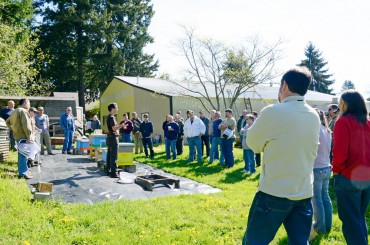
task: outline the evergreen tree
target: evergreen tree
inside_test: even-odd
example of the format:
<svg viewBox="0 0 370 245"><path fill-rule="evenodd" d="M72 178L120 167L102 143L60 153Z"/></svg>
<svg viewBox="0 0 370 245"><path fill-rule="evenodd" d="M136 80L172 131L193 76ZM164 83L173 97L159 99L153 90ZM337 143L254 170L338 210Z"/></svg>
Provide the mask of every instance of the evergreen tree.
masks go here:
<svg viewBox="0 0 370 245"><path fill-rule="evenodd" d="M312 75L312 82L310 85L309 89L315 91L330 94L333 89L328 87L335 82L335 80L331 80L332 74L328 74L328 69L324 68L328 63L322 58L322 54L310 41L305 50L306 59L301 61L300 66L305 66L311 71Z"/></svg>
<svg viewBox="0 0 370 245"><path fill-rule="evenodd" d="M154 60L154 56L145 54L142 49L153 40L147 32L153 12L150 0L36 0L35 5L39 14L42 18L41 23L35 23L35 28L40 36L40 48L48 53L51 58L50 65L46 66L41 75L52 80L58 91L78 91L80 106L85 107L85 100L96 100L115 75L150 76L157 69L158 65Z"/></svg>
<svg viewBox="0 0 370 245"><path fill-rule="evenodd" d="M348 90L351 89L355 89L355 86L353 82L349 80L345 80L345 81L342 86L342 91Z"/></svg>

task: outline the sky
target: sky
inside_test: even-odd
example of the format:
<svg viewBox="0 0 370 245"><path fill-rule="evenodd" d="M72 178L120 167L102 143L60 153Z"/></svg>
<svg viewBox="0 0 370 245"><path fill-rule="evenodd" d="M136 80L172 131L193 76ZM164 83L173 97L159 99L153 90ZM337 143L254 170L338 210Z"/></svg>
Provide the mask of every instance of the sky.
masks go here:
<svg viewBox="0 0 370 245"><path fill-rule="evenodd" d="M181 78L183 70L187 68L186 60L179 54L174 45L179 38L183 37L184 33L180 25L196 27L196 34L201 37L210 38L221 41L231 46L242 45L247 39L257 35L264 43L273 43L282 38L283 59L277 62L275 67L280 71L285 71L293 67L305 58L304 50L308 42L312 42L322 53L322 57L328 62L327 69L336 81L333 87L335 92L339 92L345 80L351 80L357 89L363 93L366 97L370 97L370 74L368 74L370 54L370 0L357 0L353 1L345 0L245 0L151 0L155 13L148 31L154 39L154 43L147 46L145 51L150 54L154 53L160 64L157 74L164 73L169 73L172 78Z"/></svg>

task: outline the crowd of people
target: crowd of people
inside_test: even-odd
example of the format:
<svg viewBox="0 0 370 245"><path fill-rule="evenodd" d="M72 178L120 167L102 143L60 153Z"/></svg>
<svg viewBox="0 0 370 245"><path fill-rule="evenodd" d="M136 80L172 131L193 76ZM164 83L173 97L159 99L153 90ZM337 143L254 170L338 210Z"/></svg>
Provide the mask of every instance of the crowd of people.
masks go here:
<svg viewBox="0 0 370 245"><path fill-rule="evenodd" d="M186 111L186 119L179 110L175 115L167 115L162 125L167 161L174 160L182 153L185 138L189 149L188 163L196 160L201 165L203 156L207 157L209 165L218 159L219 165L229 168L234 166L233 146L236 136L240 136L244 162L243 173L254 174L257 167L262 164L259 185L250 208L243 244L268 244L273 240L278 229L283 224L287 233L289 244L306 244L318 234L325 234L331 231L333 208L329 194L330 177L334 174L334 187L337 203L339 218L342 222L342 230L347 244L368 245L368 234L365 215L370 199L370 121L365 101L361 94L354 90L349 90L342 93L338 104L330 104L327 112L313 108L307 104L304 97L311 82L311 74L305 67L299 67L288 71L282 77L278 97L280 103L265 107L257 117L257 113L244 110L240 119L236 122L231 109L225 109L223 118L221 111L210 110L210 117L203 111L199 111L199 117L191 110ZM153 147L153 125L148 114L143 114L143 120L138 119L136 111L131 113L131 120L126 112L121 121L117 123L118 106L115 102L108 106L109 115L106 122L108 131L106 140L108 148L107 159L108 173L111 178L118 178L117 170L118 148L119 138L124 142L133 142L135 146L135 154L144 153L147 158L153 159L155 155ZM23 140L27 142L34 141L36 132L40 133L41 154L53 155L50 143L49 120L42 107L32 108L28 99L20 99L18 108L14 110L14 101L9 101L7 106L0 112L0 116L5 119L10 130L9 137L15 141L14 146ZM66 108L66 112L60 116L60 125L64 134L63 154L71 154L75 124L71 106ZM18 165L19 177L27 179L33 177L28 174L27 158L18 151ZM95 115L93 120L87 128L87 133L100 128L100 122Z"/></svg>

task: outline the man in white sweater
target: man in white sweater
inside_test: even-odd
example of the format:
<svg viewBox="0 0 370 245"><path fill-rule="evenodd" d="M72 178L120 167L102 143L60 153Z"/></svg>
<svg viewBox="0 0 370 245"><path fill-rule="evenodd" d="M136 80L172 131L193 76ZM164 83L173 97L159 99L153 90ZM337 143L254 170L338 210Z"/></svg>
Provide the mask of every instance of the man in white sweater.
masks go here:
<svg viewBox="0 0 370 245"><path fill-rule="evenodd" d="M184 126L184 137L186 137L188 142L189 148L189 157L188 161L191 162L194 160L194 147L198 148L197 149L197 162L201 164L202 158L201 137L205 134L206 128L206 127L200 118L194 116L194 112L190 110L187 111L188 119L185 121Z"/></svg>
<svg viewBox="0 0 370 245"><path fill-rule="evenodd" d="M243 240L243 244L270 244L282 223L287 231L289 244L308 244L313 214L311 200L313 193L313 166L319 142L320 121L316 111L305 102L304 97L311 81L311 74L306 68L298 67L286 72L282 78L278 98L281 103L265 107L261 112L260 115L248 132L247 145L256 153L263 152L263 161L258 189L250 209L247 227Z"/></svg>

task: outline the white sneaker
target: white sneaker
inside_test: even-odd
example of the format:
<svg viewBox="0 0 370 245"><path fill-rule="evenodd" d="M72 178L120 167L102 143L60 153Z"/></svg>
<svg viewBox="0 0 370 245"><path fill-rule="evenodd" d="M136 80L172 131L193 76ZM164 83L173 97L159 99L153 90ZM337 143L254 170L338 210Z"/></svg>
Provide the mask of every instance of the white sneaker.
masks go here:
<svg viewBox="0 0 370 245"><path fill-rule="evenodd" d="M244 168L241 172L243 173L250 174L250 171L244 170Z"/></svg>

